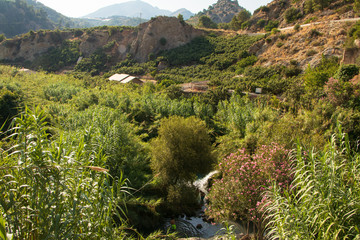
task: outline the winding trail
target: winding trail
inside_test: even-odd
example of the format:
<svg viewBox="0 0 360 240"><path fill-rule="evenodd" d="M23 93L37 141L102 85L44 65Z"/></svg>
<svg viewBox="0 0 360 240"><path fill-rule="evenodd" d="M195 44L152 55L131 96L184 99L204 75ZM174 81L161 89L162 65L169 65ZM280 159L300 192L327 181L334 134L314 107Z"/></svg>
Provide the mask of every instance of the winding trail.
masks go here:
<svg viewBox="0 0 360 240"><path fill-rule="evenodd" d="M350 22L355 22L360 20L360 18L350 18L348 19L332 20L328 21L316 22L305 24L300 25L300 27L307 27L311 26L316 25L327 23L331 24L332 23ZM285 31L290 30L294 28L294 26L292 26L288 27L279 29L281 31Z"/></svg>

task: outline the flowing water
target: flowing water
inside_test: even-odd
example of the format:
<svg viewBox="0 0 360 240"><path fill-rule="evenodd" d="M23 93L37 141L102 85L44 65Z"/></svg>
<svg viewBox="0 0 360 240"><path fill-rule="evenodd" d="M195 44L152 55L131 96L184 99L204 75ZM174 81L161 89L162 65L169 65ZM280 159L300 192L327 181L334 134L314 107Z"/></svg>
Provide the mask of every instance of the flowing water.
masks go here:
<svg viewBox="0 0 360 240"><path fill-rule="evenodd" d="M221 235L225 233L225 231L222 225L217 223L218 224L212 224L207 222L205 218L206 218L204 214L205 208L205 204L203 204L201 210L197 211L195 216L191 217L183 216L184 217L179 217L175 219L177 230L176 230L181 237L193 237L210 238L216 235ZM215 175L219 171L213 171L203 178L197 180L192 184L196 187L204 194L208 194L208 182L211 177ZM165 219L166 222L164 226L165 230L170 229L170 219ZM240 226L236 226L237 232L244 232L244 229Z"/></svg>

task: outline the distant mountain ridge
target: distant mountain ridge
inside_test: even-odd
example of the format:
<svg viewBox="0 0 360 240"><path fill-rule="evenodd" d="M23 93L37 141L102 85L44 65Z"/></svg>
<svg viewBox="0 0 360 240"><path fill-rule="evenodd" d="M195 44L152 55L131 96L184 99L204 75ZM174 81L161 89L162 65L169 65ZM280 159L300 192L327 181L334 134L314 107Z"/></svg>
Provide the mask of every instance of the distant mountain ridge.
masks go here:
<svg viewBox="0 0 360 240"><path fill-rule="evenodd" d="M189 17L193 15L191 12L185 9L180 9L176 12L172 12L168 10L160 9L140 0L134 0L136 1L131 1L123 3L115 4L102 8L92 13L83 17L90 18L106 18L114 16L135 17L140 17L145 19L149 19L153 17L160 16L177 16L180 12L184 17L184 19L188 19Z"/></svg>

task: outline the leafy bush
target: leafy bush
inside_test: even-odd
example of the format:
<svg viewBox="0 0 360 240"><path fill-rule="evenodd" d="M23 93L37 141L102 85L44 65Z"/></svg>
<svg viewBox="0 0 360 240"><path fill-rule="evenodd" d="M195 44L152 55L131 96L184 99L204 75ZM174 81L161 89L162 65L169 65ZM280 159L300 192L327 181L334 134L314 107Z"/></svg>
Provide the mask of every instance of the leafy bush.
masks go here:
<svg viewBox="0 0 360 240"><path fill-rule="evenodd" d="M308 67L305 72L304 77L304 83L308 90L316 88L322 88L329 78L333 76L338 68L338 63L337 59L329 59L323 58L321 63L318 67L312 68Z"/></svg>
<svg viewBox="0 0 360 240"><path fill-rule="evenodd" d="M351 80L353 77L359 74L359 67L355 65L351 64L347 64L345 65L341 65L336 73L334 77L335 78L344 82Z"/></svg>
<svg viewBox="0 0 360 240"><path fill-rule="evenodd" d="M240 60L237 62L238 72L241 73L243 72L245 68L249 66L253 66L258 60L258 58L254 55L250 55L252 56L249 56Z"/></svg>
<svg viewBox="0 0 360 240"><path fill-rule="evenodd" d="M58 70L66 66L68 66L76 63L76 62L80 56L80 51L79 49L80 41L64 41L61 46L62 47L54 48L50 48L46 53L42 55L38 58L32 63L33 67L42 68L43 70L53 72Z"/></svg>
<svg viewBox="0 0 360 240"><path fill-rule="evenodd" d="M251 15L251 14L248 10L242 9L238 14L233 17L230 23L230 25L233 30L237 30L246 28L249 25L248 20L250 19Z"/></svg>
<svg viewBox="0 0 360 240"><path fill-rule="evenodd" d="M299 9L293 7L288 9L287 9L284 14L285 20L286 18L287 23L291 23L302 17L302 15Z"/></svg>
<svg viewBox="0 0 360 240"><path fill-rule="evenodd" d="M360 219L359 205L360 201L359 181L360 157L358 153L353 153L350 149L349 141L340 134L338 138L333 137L331 141L322 151L318 152L304 149L299 146L296 156L294 156L295 165L295 174L292 188L285 191L274 184L269 195L267 210L269 222L267 226L269 239L356 239L360 233L358 226Z"/></svg>
<svg viewBox="0 0 360 240"><path fill-rule="evenodd" d="M162 46L165 46L167 42L166 38L162 37L159 41Z"/></svg>
<svg viewBox="0 0 360 240"><path fill-rule="evenodd" d="M311 38L317 37L322 35L319 31L315 29L311 29L309 34Z"/></svg>
<svg viewBox="0 0 360 240"><path fill-rule="evenodd" d="M328 101L336 106L354 107L359 105L360 87L360 85L352 82L346 81L337 80L333 78L330 78L328 82L325 84L324 89L327 96Z"/></svg>
<svg viewBox="0 0 360 240"><path fill-rule="evenodd" d="M217 24L211 20L212 19L205 15L202 15L199 19L199 21L198 26L200 27L207 28L211 28L215 29L217 28Z"/></svg>
<svg viewBox="0 0 360 240"><path fill-rule="evenodd" d="M230 219L233 220L240 220L244 223L253 222L257 228L260 237L264 228L264 220L262 217L263 214L261 208L262 203L266 201L264 195L266 188L273 185L273 184L285 189L290 186L291 179L291 171L290 162L288 158L289 151L275 143L271 146L262 146L252 155L247 154L244 149L230 155L224 159L219 164L219 170L223 176L219 179L215 179L208 196L209 202L206 212L208 215L218 221Z"/></svg>
<svg viewBox="0 0 360 240"><path fill-rule="evenodd" d="M212 150L209 136L204 122L194 117L185 118L174 116L162 120L160 124L159 133L159 137L152 142L152 155L151 166L155 173L164 185L174 185L185 182L196 180L196 174L207 174L211 169L215 159L211 152Z"/></svg>
<svg viewBox="0 0 360 240"><path fill-rule="evenodd" d="M301 28L300 24L297 24L294 26L294 30L298 32Z"/></svg>
<svg viewBox="0 0 360 240"><path fill-rule="evenodd" d="M279 22L277 21L270 20L264 28L265 30L269 32L270 31L274 28L277 28L279 26Z"/></svg>
<svg viewBox="0 0 360 240"><path fill-rule="evenodd" d="M106 68L106 65L109 59L109 57L104 53L102 49L99 49L93 53L90 57L91 58L86 58L82 59L82 61L75 66L75 70L79 71L90 72L94 77L94 75L98 75L100 72Z"/></svg>
<svg viewBox="0 0 360 240"><path fill-rule="evenodd" d="M262 28L265 27L266 23L266 20L262 19L260 19L260 21L259 19L257 23L256 23L258 27Z"/></svg>
<svg viewBox="0 0 360 240"><path fill-rule="evenodd" d="M21 94L16 91L10 91L12 90L0 85L0 128L4 125L6 130L10 124L11 123L11 119L17 115L20 111L22 102L21 98Z"/></svg>

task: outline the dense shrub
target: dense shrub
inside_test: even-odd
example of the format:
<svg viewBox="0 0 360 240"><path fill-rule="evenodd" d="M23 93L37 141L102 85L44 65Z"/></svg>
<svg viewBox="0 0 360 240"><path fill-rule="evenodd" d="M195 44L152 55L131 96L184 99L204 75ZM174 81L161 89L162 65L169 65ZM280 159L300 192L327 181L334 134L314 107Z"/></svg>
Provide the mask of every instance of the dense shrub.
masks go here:
<svg viewBox="0 0 360 240"><path fill-rule="evenodd" d="M200 27L207 28L211 28L215 29L217 28L217 24L211 20L212 19L205 15L202 15L199 19L199 21L198 26Z"/></svg>
<svg viewBox="0 0 360 240"><path fill-rule="evenodd" d="M290 162L288 156L289 151L281 146L274 143L272 146L262 146L252 155L247 154L244 149L230 155L224 159L219 164L219 170L223 176L219 179L215 179L208 196L209 202L206 212L209 216L219 221L228 219L235 220L240 220L244 223L253 222L257 228L259 236L261 236L264 226L263 214L261 208L262 203L266 201L264 194L267 188L273 185L277 185L281 188L285 189L290 186L291 179L291 171Z"/></svg>
<svg viewBox="0 0 360 240"><path fill-rule="evenodd" d="M269 32L270 31L273 29L278 27L279 26L279 22L278 21L274 21L270 20L264 28L265 30Z"/></svg>
<svg viewBox="0 0 360 240"><path fill-rule="evenodd" d="M299 31L301 28L300 24L296 24L294 27L295 32L296 31Z"/></svg>
<svg viewBox="0 0 360 240"><path fill-rule="evenodd" d="M205 123L195 117L185 118L175 116L161 120L159 131L159 137L152 142L152 157L151 166L155 173L164 185L175 185L179 183L195 180L197 174L204 174L209 173L215 160L215 159L211 152L212 151L210 140Z"/></svg>
<svg viewBox="0 0 360 240"><path fill-rule="evenodd" d="M344 82L347 81L351 80L354 76L359 74L359 67L355 65L351 64L347 64L349 65L341 65L336 73L334 77L335 78Z"/></svg>
<svg viewBox="0 0 360 240"><path fill-rule="evenodd" d="M249 25L248 20L250 19L251 15L251 14L248 10L242 9L238 14L233 17L230 23L231 28L234 30L235 30L243 29Z"/></svg>
<svg viewBox="0 0 360 240"><path fill-rule="evenodd" d="M0 129L3 125L4 126L6 127L2 130L6 130L10 124L13 117L15 117L21 110L21 106L22 102L20 93L16 91L12 91L12 90L0 85Z"/></svg>
<svg viewBox="0 0 360 240"><path fill-rule="evenodd" d="M299 9L293 7L288 9L287 9L284 14L285 20L286 18L287 23L291 23L302 17L302 15Z"/></svg>
<svg viewBox="0 0 360 240"><path fill-rule="evenodd" d="M360 94L360 85L356 83L353 81L345 81L339 80L332 78L330 78L328 82L325 84L324 89L327 97L326 97L328 101L336 106L340 106L351 107L359 106L360 102L359 100Z"/></svg>
<svg viewBox="0 0 360 240"><path fill-rule="evenodd" d="M337 59L329 59L323 58L321 64L318 66L314 68L308 67L305 72L304 77L304 81L305 85L307 88L309 90L317 88L322 88L324 85L328 80L328 79L334 75L338 68L338 63Z"/></svg>
<svg viewBox="0 0 360 240"><path fill-rule="evenodd" d="M258 27L262 28L265 27L266 23L266 20L262 19L260 19L260 21L259 19L257 23L256 23Z"/></svg>
<svg viewBox="0 0 360 240"><path fill-rule="evenodd" d="M62 68L76 63L76 62L80 56L80 51L79 49L80 41L64 41L60 47L56 48L55 47L51 48L45 53L35 60L32 64L32 67L44 69L42 70L53 72L61 69Z"/></svg>
<svg viewBox="0 0 360 240"><path fill-rule="evenodd" d="M274 184L270 191L267 209L269 224L267 225L269 239L356 239L360 233L358 226L360 219L359 205L360 201L359 180L360 158L358 153L354 153L350 150L350 146L348 141L340 135L338 138L333 137L331 141L323 150L318 152L304 149L299 146L296 156L294 156L295 165L295 172L293 186L290 190L283 189Z"/></svg>

